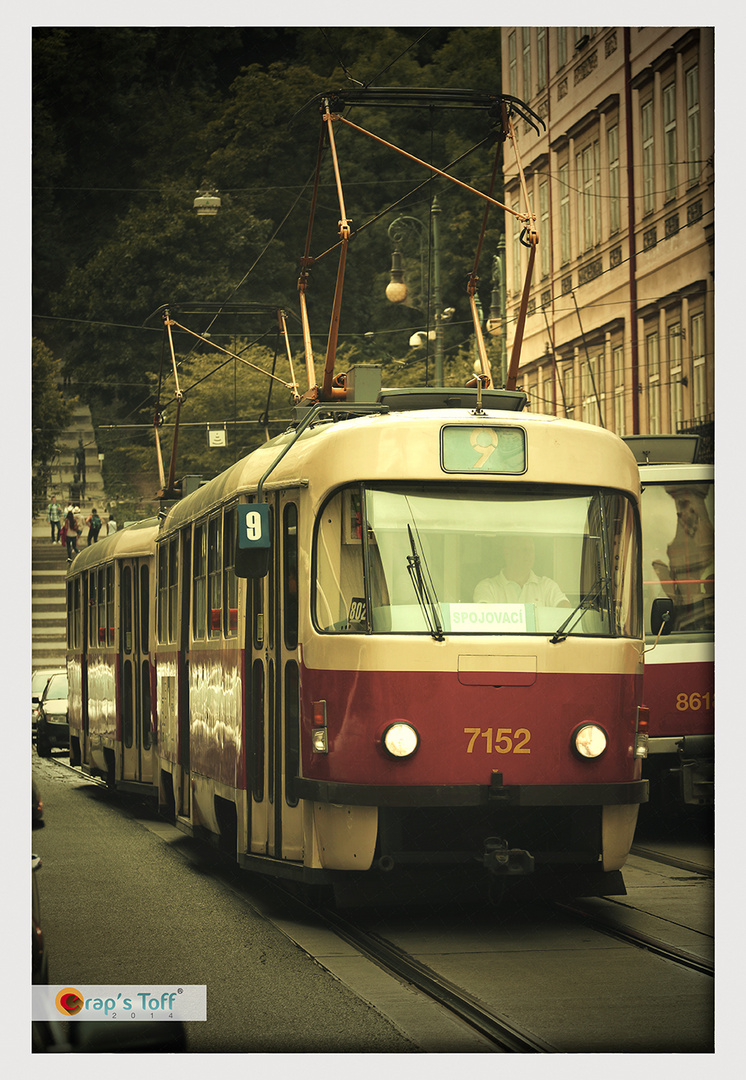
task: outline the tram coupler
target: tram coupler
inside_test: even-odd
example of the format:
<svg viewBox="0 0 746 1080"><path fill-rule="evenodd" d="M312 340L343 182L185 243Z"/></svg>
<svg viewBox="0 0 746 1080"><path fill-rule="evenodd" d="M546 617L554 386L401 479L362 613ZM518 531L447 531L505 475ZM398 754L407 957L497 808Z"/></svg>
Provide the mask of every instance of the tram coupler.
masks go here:
<svg viewBox="0 0 746 1080"><path fill-rule="evenodd" d="M485 853L483 857L484 866L493 876L510 876L527 875L534 871L535 862L533 856L527 851L523 849L512 849L508 847L507 841L497 837L490 837L485 840Z"/></svg>

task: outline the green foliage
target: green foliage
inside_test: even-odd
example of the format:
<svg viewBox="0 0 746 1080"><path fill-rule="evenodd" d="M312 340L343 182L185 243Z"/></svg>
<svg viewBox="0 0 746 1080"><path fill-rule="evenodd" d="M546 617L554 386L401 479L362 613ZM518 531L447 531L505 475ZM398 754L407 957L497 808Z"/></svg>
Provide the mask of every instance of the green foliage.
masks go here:
<svg viewBox="0 0 746 1080"><path fill-rule="evenodd" d="M36 334L59 356L75 391L90 405L106 452L107 491L130 471L155 476L153 430L103 426L152 423L164 355L162 309L223 346L256 341L252 321L227 309L231 304L264 303L299 311L297 284L306 243L317 149L323 125L316 97L323 92L353 85L500 89L500 30L493 27L444 28L360 27L316 28L69 27L36 29L33 36L34 308ZM415 164L339 122L334 124L347 215L352 224L343 296L337 371L357 362L380 363L389 384L403 380L433 381L434 354L409 348L411 334L434 325L429 209L434 194L440 203L441 306L455 309L445 331L446 380L462 381L473 338L466 288L485 204L439 178L408 194L429 175ZM228 421L229 448L208 449L205 430L183 428L176 472L215 473L251 444L267 402L266 378L234 378L234 363L189 392L182 420ZM486 117L459 110L353 108L350 120L441 168L487 135ZM317 379L321 380L337 272L340 210L328 146L321 169L307 293ZM408 305L392 305L386 298L392 247L387 228L404 213L420 220L425 243L403 251L411 293ZM483 191L488 185L496 150L488 145L468 156L452 172ZM479 288L485 315L490 307L492 256L503 227L502 215L493 210L483 248ZM203 183L218 190L223 204L215 217L197 217L191 205ZM194 378L210 358L209 347L187 345L181 357L184 375ZM291 320L293 356L302 391L306 388L299 323ZM213 302L220 315L180 316L191 301ZM289 417L288 393L275 387L270 406ZM414 285L423 274L424 296Z"/></svg>
<svg viewBox="0 0 746 1080"><path fill-rule="evenodd" d="M34 468L32 495L35 502L44 498L51 477L52 463L57 454L57 443L60 435L70 423L72 412L72 401L64 399L59 389L61 377L61 363L41 341L35 338L32 342L32 461Z"/></svg>

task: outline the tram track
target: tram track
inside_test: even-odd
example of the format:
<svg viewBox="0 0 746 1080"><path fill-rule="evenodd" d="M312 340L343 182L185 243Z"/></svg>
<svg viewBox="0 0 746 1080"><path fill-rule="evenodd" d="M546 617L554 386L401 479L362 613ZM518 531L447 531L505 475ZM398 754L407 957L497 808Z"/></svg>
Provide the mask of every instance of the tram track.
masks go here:
<svg viewBox="0 0 746 1080"><path fill-rule="evenodd" d="M403 917L401 910L367 912L361 917L310 901L296 890L240 873L218 853L200 843L185 845L179 833L178 853L211 873L320 965L383 1015L425 1052L514 1053L564 1053L578 1045L586 1046L582 1014L572 1017L580 1042L568 1039L567 1012L572 997L563 956L577 958L583 977L603 969L603 957L615 958L611 970L631 973L643 972L666 990L695 973L708 977L698 984L684 983L707 1001L706 983L712 985L711 938L674 914L654 915L660 907L644 885L638 900L634 886L624 899L595 898L558 902L531 916L509 908L496 921L474 913L478 926L466 937L462 912L455 911L453 921L441 912L434 921L425 908L422 918ZM137 807L132 815L149 829L152 815ZM541 951L546 972L539 976L534 969L537 949ZM72 773L99 787L107 785L68 766ZM597 933L623 945L600 944ZM153 828L160 838L172 843L169 832ZM628 1047L626 1032L615 1037Z"/></svg>
<svg viewBox="0 0 746 1080"><path fill-rule="evenodd" d="M608 907L595 909L587 902L578 900L569 902L557 902L555 906L597 931L674 963L680 967L689 969L708 976L714 977L714 962L705 957L648 932L640 927L632 925L627 919L637 914L633 908L626 912L622 905L609 901L603 901Z"/></svg>
<svg viewBox="0 0 746 1080"><path fill-rule="evenodd" d="M658 863L701 875L710 878L714 878L714 869L703 864L671 854L658 851L643 844L634 843L630 850L630 854Z"/></svg>
<svg viewBox="0 0 746 1080"><path fill-rule="evenodd" d="M494 1052L513 1053L556 1053L557 1049L533 1033L521 1028L504 1017L484 1008L473 996L434 971L397 946L375 934L366 931L333 912L325 911L319 915L335 933L394 977L407 983L439 1005L445 1008L474 1031L494 1046Z"/></svg>

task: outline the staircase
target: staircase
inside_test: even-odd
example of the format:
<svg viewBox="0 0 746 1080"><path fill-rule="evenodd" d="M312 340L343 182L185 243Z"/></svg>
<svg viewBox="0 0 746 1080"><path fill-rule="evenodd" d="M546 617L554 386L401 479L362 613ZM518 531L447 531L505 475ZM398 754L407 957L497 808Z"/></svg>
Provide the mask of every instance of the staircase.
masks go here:
<svg viewBox="0 0 746 1080"><path fill-rule="evenodd" d="M66 666L66 616L65 612L67 559L66 548L59 543L52 544L50 526L46 519L46 508L52 493L56 494L62 517L69 502L80 507L79 519L82 525L94 506L104 519L107 505L94 431L89 406L77 404L75 408L71 425L59 438L59 455L53 465L51 486L43 506L37 507L32 527L32 668ZM83 526L83 531L78 543L81 550L87 541L87 527Z"/></svg>
<svg viewBox="0 0 746 1080"><path fill-rule="evenodd" d="M32 526L32 669L66 667L66 618L65 614L67 561L66 548L59 543L52 545L50 526L46 521L37 521Z"/></svg>

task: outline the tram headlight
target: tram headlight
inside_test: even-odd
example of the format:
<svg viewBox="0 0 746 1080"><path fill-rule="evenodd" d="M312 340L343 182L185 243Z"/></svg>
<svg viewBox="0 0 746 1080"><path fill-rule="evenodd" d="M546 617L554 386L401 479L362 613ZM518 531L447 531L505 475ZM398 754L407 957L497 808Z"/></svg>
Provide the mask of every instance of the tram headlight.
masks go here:
<svg viewBox="0 0 746 1080"><path fill-rule="evenodd" d="M573 738L573 745L576 752L582 757L588 759L596 758L602 755L607 748L608 740L606 733L602 728L594 724L584 724L575 731Z"/></svg>
<svg viewBox="0 0 746 1080"><path fill-rule="evenodd" d="M382 737L382 746L389 756L399 759L410 757L415 753L419 745L419 735L415 728L407 722L397 721L388 726L385 730Z"/></svg>

